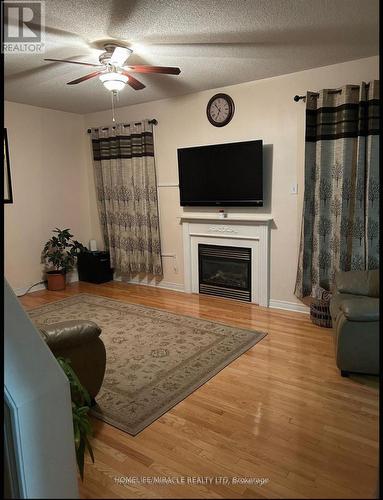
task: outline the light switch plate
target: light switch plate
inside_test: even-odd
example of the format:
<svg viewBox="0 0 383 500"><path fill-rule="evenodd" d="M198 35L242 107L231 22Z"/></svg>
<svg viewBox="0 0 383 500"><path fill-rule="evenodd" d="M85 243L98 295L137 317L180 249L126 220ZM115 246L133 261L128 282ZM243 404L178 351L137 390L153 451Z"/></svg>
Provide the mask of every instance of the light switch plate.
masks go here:
<svg viewBox="0 0 383 500"><path fill-rule="evenodd" d="M290 194L297 194L298 192L298 184L296 183L292 183L290 189Z"/></svg>

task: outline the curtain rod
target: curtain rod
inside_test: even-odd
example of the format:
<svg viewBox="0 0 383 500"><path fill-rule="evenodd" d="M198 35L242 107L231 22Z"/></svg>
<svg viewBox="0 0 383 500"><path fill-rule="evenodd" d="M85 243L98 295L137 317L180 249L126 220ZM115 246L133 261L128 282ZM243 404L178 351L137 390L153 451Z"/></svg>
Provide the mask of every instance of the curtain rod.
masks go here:
<svg viewBox="0 0 383 500"><path fill-rule="evenodd" d="M293 97L293 101L298 102L299 100L306 99L306 96L303 96L296 95ZM330 94L334 94L341 93L342 91L342 89L337 89L333 90L329 90L328 93ZM359 86L352 86L351 89L356 90L360 88ZM319 93L313 93L311 95L319 97ZM367 82L366 87L369 87L369 83L368 84Z"/></svg>
<svg viewBox="0 0 383 500"><path fill-rule="evenodd" d="M149 120L149 123L155 125L159 124L157 123L159 122L155 119L151 119L153 120ZM91 133L92 129L90 128L88 128L87 131L87 133ZM135 122L134 125L138 125L142 123L140 122ZM109 127L101 127L101 129L105 129ZM112 127L113 130L116 127ZM97 131L98 129L99 128L94 129Z"/></svg>

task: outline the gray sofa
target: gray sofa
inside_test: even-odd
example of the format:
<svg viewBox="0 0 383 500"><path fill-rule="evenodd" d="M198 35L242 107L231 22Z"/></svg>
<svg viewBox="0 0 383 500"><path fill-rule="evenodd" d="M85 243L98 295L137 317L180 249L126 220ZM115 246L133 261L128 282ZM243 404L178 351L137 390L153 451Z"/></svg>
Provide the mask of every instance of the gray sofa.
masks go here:
<svg viewBox="0 0 383 500"><path fill-rule="evenodd" d="M351 372L370 374L379 374L379 270L359 271L337 272L335 279L335 289L330 304L330 311L333 324L336 360L336 364L341 371L341 376L346 376Z"/></svg>

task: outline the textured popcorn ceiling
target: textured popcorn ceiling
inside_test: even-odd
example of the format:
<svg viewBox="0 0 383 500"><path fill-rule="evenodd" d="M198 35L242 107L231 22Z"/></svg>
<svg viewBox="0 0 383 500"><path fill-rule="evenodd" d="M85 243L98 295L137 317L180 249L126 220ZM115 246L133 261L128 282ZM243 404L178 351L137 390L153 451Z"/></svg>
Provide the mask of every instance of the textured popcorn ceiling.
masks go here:
<svg viewBox="0 0 383 500"><path fill-rule="evenodd" d="M75 65L44 62L43 57L66 58L98 63L100 41L108 39L122 40L135 50L129 60L129 64L149 64L181 67L181 76L135 74L146 86L145 90L135 91L128 86L121 92L118 106L124 106L265 78L378 54L378 0L46 0L46 53L41 55L5 55L5 96L7 100L78 113L87 113L110 108L110 95L97 78L69 87L66 82L91 72L92 68Z"/></svg>

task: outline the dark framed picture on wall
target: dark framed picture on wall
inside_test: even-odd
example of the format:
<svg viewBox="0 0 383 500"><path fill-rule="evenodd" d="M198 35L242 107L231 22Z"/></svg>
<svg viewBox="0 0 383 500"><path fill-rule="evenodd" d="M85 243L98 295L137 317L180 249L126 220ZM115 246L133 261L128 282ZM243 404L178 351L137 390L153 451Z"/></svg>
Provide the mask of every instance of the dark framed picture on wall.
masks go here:
<svg viewBox="0 0 383 500"><path fill-rule="evenodd" d="M13 203L12 187L11 178L10 164L9 153L7 133L7 129L4 128L4 164L3 162L4 168L4 192L3 197L4 195L4 203Z"/></svg>

